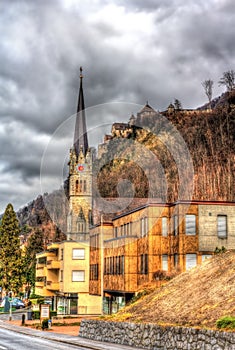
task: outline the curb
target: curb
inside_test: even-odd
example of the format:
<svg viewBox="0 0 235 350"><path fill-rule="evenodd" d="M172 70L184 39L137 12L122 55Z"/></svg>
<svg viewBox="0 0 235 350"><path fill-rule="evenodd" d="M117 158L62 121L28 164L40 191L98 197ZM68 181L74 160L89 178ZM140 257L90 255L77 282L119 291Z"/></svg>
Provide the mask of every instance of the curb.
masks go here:
<svg viewBox="0 0 235 350"><path fill-rule="evenodd" d="M133 348L133 347L131 347L119 344L109 343L102 343L97 341L84 338L80 338L79 336L67 336L70 337L74 337L74 339L67 339L61 335L60 334L61 338L58 337L58 333L50 333L47 335L41 334L47 331L39 331L31 329L26 329L22 326L13 325L6 323L3 322L5 321L0 320L0 328L8 329L17 333L40 338L70 345L77 346L81 347L85 349L100 350L133 350ZM139 348L134 348L134 349L137 350L143 350Z"/></svg>

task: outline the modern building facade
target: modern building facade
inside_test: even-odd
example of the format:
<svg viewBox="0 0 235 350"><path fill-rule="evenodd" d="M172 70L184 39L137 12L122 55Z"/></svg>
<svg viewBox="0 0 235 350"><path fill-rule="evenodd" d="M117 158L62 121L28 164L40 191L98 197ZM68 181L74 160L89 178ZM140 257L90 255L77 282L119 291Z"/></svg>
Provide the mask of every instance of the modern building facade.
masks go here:
<svg viewBox="0 0 235 350"><path fill-rule="evenodd" d="M90 268L96 267L95 279L91 274L90 293L104 296L103 307L105 313L113 313L126 304L135 294L142 287L146 284L155 282L168 277L178 272L183 272L201 263L207 258L213 255L216 248L235 249L235 203L221 202L192 202L183 201L171 204L152 203L113 218L112 223L104 223L93 228L90 233ZM109 234L112 230L112 237L105 235L108 226ZM100 246L104 246L102 259Z"/></svg>

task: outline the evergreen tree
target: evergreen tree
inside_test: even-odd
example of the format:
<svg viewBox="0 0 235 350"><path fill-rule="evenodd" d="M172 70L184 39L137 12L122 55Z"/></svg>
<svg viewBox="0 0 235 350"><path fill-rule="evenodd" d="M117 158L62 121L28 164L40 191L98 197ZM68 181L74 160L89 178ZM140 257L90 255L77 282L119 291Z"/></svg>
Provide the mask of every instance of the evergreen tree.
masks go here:
<svg viewBox="0 0 235 350"><path fill-rule="evenodd" d="M8 204L2 218L0 229L0 285L3 290L9 291L18 292L22 286L23 282L22 263L21 251L20 246L20 228L19 223L13 208L12 204Z"/></svg>
<svg viewBox="0 0 235 350"><path fill-rule="evenodd" d="M31 289L35 289L36 273L36 254L44 250L44 238L43 234L41 230L38 229L30 235L27 241L27 245L24 258L24 263L25 281L27 285L26 289L29 296Z"/></svg>

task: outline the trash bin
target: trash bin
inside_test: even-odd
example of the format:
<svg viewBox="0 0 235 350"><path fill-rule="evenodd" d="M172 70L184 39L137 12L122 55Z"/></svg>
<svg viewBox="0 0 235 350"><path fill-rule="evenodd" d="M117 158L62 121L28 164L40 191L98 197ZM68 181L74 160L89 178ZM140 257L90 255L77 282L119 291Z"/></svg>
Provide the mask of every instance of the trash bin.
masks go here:
<svg viewBox="0 0 235 350"><path fill-rule="evenodd" d="M33 314L32 310L28 310L27 313L27 320L32 320L32 316Z"/></svg>

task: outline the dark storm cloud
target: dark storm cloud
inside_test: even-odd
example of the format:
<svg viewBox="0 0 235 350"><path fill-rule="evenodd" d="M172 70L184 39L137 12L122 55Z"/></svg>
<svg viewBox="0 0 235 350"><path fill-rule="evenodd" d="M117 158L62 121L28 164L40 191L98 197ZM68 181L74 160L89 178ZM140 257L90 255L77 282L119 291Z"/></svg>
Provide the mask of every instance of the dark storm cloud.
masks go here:
<svg viewBox="0 0 235 350"><path fill-rule="evenodd" d="M39 186L39 170L44 149L58 126L76 111L77 98L79 83L79 66L84 66L84 86L86 107L92 107L106 102L121 101L131 102L143 105L147 100L156 109L164 110L174 98L179 98L184 107L196 107L204 103L206 98L201 87L201 81L210 77L217 82L224 71L235 68L234 55L234 39L233 28L235 8L234 1L216 0L200 1L135 0L102 1L86 2L77 0L57 1L6 0L0 2L0 30L1 34L0 47L0 157L1 207L11 199L17 206L24 203L37 193ZM57 135L50 151L49 161L44 174L48 184L52 184L55 171L54 162L65 164L57 157L72 143L73 131L68 136L66 127L62 133ZM98 123L110 123L110 118L102 114L90 118L89 127L95 129ZM17 190L11 190L17 176ZM221 92L215 83L214 95ZM123 115L123 121L128 120L130 110L127 116Z"/></svg>

